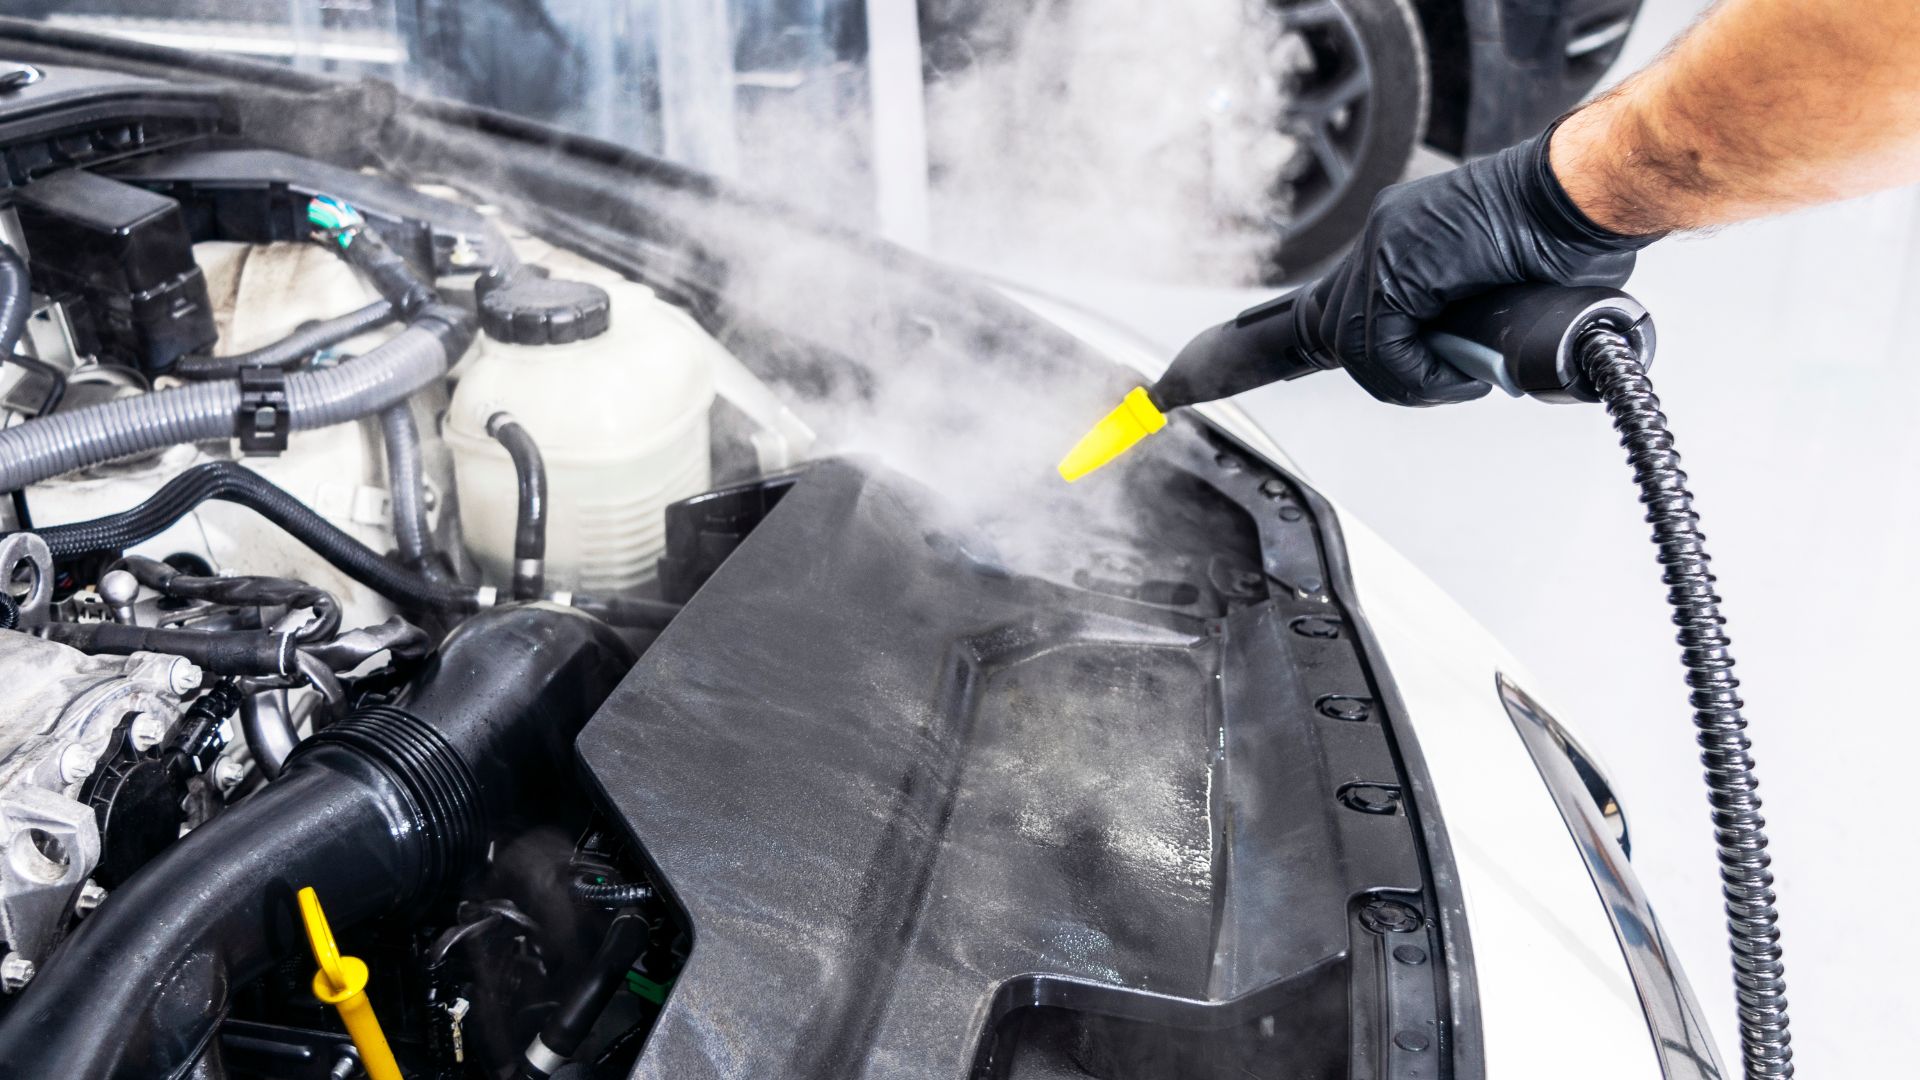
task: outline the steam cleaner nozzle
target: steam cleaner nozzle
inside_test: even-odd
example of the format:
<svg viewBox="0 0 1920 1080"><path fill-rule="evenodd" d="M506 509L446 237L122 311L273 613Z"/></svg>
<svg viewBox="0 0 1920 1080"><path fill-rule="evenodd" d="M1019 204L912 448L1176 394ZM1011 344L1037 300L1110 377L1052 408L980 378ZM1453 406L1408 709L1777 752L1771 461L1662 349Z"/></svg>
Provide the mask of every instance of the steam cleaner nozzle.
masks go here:
<svg viewBox="0 0 1920 1080"><path fill-rule="evenodd" d="M1072 483L1112 461L1148 435L1158 431L1166 425L1166 417L1151 399L1145 387L1136 387L1090 431L1080 439L1059 464L1058 471L1065 481Z"/></svg>
<svg viewBox="0 0 1920 1080"><path fill-rule="evenodd" d="M1455 305L1424 329L1423 339L1436 354L1463 373L1508 393L1553 402L1596 401L1597 393L1577 366L1575 342L1584 331L1600 325L1626 336L1648 364L1653 354L1653 328L1645 308L1620 289L1531 284L1505 287ZM1303 290L1263 303L1199 334L1183 348L1152 388L1136 388L1071 450L1058 469L1070 483L1101 467L1166 424L1166 412L1339 366L1337 359L1311 341L1319 317L1308 290Z"/></svg>

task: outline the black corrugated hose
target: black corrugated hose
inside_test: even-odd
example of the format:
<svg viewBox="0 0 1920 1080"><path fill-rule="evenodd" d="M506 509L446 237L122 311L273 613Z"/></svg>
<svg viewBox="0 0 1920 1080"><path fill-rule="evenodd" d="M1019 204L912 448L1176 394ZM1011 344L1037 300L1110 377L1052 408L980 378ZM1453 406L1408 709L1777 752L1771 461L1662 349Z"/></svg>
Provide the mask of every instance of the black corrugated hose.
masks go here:
<svg viewBox="0 0 1920 1080"><path fill-rule="evenodd" d="M1748 1078L1783 1078L1794 1076L1783 958L1764 819L1729 640L1687 480L1665 418L1639 358L1625 338L1611 330L1594 329L1580 338L1581 361L1613 420L1648 514L1678 632L1709 791L1733 961L1745 1071Z"/></svg>
<svg viewBox="0 0 1920 1080"><path fill-rule="evenodd" d="M570 891L575 898L592 905L604 907L623 907L637 905L651 898L653 894L651 887L645 884L598 881L575 879L570 886Z"/></svg>

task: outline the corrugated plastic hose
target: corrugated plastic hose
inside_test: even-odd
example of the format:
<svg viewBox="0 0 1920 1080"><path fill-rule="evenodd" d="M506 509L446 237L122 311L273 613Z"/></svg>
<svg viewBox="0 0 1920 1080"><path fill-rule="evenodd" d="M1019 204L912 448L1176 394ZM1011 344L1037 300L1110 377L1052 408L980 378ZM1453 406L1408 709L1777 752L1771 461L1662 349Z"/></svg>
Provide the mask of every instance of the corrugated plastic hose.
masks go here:
<svg viewBox="0 0 1920 1080"><path fill-rule="evenodd" d="M74 470L183 443L229 438L235 434L241 397L237 382L221 381L174 388L39 417L0 432L0 491L16 490ZM363 417L399 402L444 376L449 361L444 329L416 324L350 363L323 370L292 373L286 377L287 413L291 430L319 428ZM467 315L455 311L462 324L455 338L464 338Z"/></svg>
<svg viewBox="0 0 1920 1080"><path fill-rule="evenodd" d="M7 360L24 335L32 309L29 271L24 259L10 246L0 242L0 362Z"/></svg>
<svg viewBox="0 0 1920 1080"><path fill-rule="evenodd" d="M1748 1078L1782 1078L1794 1076L1783 960L1767 838L1730 644L1686 476L1662 411L1640 360L1626 339L1609 329L1588 330L1579 341L1581 362L1614 422L1652 526L1682 652L1709 791L1733 961L1745 1071Z"/></svg>

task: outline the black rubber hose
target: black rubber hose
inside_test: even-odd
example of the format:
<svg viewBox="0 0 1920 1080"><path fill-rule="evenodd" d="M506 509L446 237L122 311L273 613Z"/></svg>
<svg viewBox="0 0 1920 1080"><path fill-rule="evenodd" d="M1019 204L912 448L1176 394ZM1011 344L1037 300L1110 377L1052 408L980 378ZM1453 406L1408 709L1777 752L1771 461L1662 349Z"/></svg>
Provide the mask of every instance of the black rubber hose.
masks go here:
<svg viewBox="0 0 1920 1080"><path fill-rule="evenodd" d="M294 668L294 642L291 635L262 631L230 631L145 627L113 623L52 622L38 629L41 636L90 654L129 655L138 652L153 652L186 658L211 673L220 675L269 676L289 674Z"/></svg>
<svg viewBox="0 0 1920 1080"><path fill-rule="evenodd" d="M432 550L431 531L427 515L420 433L409 402L402 401L383 411L379 416L386 456L392 525L401 560L410 567L422 569L430 565Z"/></svg>
<svg viewBox="0 0 1920 1080"><path fill-rule="evenodd" d="M90 553L123 551L160 533L206 500L220 500L248 507L297 538L332 565L406 609L463 614L479 610L478 594L472 589L430 581L386 559L307 507L304 503L257 474L234 462L209 462L182 471L146 500L126 511L83 522L49 527L38 531L57 560Z"/></svg>
<svg viewBox="0 0 1920 1080"><path fill-rule="evenodd" d="M682 609L680 605L665 601L633 597L599 597L577 596L573 605L616 626L641 629L663 629Z"/></svg>
<svg viewBox="0 0 1920 1080"><path fill-rule="evenodd" d="M203 577L187 574L166 562L131 554L116 564L130 572L141 585L176 599L201 600L223 605L257 607L284 607L309 610L313 617L293 633L294 641L304 644L331 639L341 626L341 608L336 598L324 590L297 580L265 576L244 575Z"/></svg>
<svg viewBox="0 0 1920 1080"><path fill-rule="evenodd" d="M635 913L622 913L613 919L580 982L562 999L524 1055L519 1075L522 1080L544 1080L577 1052L648 939L647 919Z"/></svg>
<svg viewBox="0 0 1920 1080"><path fill-rule="evenodd" d="M432 286L422 279L405 259L392 249L376 231L362 224L345 238L345 246L334 248L346 262L362 271L373 286L401 315L410 319L427 305L436 301L437 295Z"/></svg>
<svg viewBox="0 0 1920 1080"><path fill-rule="evenodd" d="M165 756L169 772L181 779L207 771L226 744L222 732L223 726L241 705L245 696L231 677L217 681L202 692L184 716Z"/></svg>
<svg viewBox="0 0 1920 1080"><path fill-rule="evenodd" d="M513 597L520 599L537 598L544 590L544 561L548 510L547 475L540 450L530 434L506 412L497 412L489 418L485 429L507 451L515 468L518 496L512 586Z"/></svg>
<svg viewBox="0 0 1920 1080"><path fill-rule="evenodd" d="M404 610L466 615L483 608L480 591L429 579L394 563L326 520L289 493L235 462L207 462L181 472L146 500L122 513L36 530L57 560L89 554L123 551L157 535L206 500L220 500L246 506L293 535L331 565L384 596ZM573 606L614 626L645 629L663 629L681 609L680 605L642 598L574 596Z"/></svg>
<svg viewBox="0 0 1920 1080"><path fill-rule="evenodd" d="M55 411L64 399L68 388L67 372L36 357L15 353L10 356L13 363L46 380L48 388L35 412L34 416L45 416Z"/></svg>
<svg viewBox="0 0 1920 1080"><path fill-rule="evenodd" d="M4 243L0 243L0 357L11 357L18 343L23 338L32 309L30 272L25 261L15 249Z"/></svg>
<svg viewBox="0 0 1920 1080"><path fill-rule="evenodd" d="M493 829L530 809L579 798L571 767L573 738L630 667L633 656L612 629L580 613L549 605L518 605L476 615L450 634L436 658L398 704L363 710L302 742L279 779L197 828L143 867L84 920L49 958L0 1022L0 1059L8 1076L109 1080L187 1074L238 987L287 958L311 972L294 895L301 886L315 887L336 930L435 897L483 865Z"/></svg>
<svg viewBox="0 0 1920 1080"><path fill-rule="evenodd" d="M1614 422L1652 526L1685 665L1712 810L1733 960L1746 1077L1784 1078L1794 1075L1783 957L1765 827L1731 648L1698 518L1671 433L1641 362L1623 336L1608 330L1592 330L1581 339L1581 360Z"/></svg>
<svg viewBox="0 0 1920 1080"><path fill-rule="evenodd" d="M663 630L682 609L681 605L664 601L629 597L599 597L577 593L573 599L573 606L598 618L613 626L632 629Z"/></svg>
<svg viewBox="0 0 1920 1080"><path fill-rule="evenodd" d="M385 298L343 315L315 322L295 330L285 338L252 351L226 356L189 355L181 357L168 373L189 380L234 378L246 367L291 367L322 350L394 320L396 316L394 305Z"/></svg>
<svg viewBox="0 0 1920 1080"><path fill-rule="evenodd" d="M271 781L279 777L287 760L300 741L285 690L266 689L249 692L239 705L241 731L256 767L265 778Z"/></svg>

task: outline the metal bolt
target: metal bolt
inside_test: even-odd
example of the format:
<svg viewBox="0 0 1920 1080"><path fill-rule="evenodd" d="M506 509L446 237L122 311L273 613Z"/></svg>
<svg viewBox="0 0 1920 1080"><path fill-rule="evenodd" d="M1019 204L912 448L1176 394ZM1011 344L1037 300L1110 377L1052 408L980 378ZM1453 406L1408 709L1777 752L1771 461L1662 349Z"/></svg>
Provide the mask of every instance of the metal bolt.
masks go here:
<svg viewBox="0 0 1920 1080"><path fill-rule="evenodd" d="M107 890L91 879L87 879L83 884L76 898L74 909L76 916L84 917L100 906L108 895Z"/></svg>
<svg viewBox="0 0 1920 1080"><path fill-rule="evenodd" d="M17 954L9 954L0 960L0 991L11 994L24 989L37 973L37 967L33 962Z"/></svg>
<svg viewBox="0 0 1920 1080"><path fill-rule="evenodd" d="M213 781L223 792L232 790L244 780L247 772L246 767L237 761L229 759L218 762L213 771Z"/></svg>
<svg viewBox="0 0 1920 1080"><path fill-rule="evenodd" d="M204 673L199 666L184 658L176 658L168 671L169 688L176 696L184 697L200 688L204 680Z"/></svg>
<svg viewBox="0 0 1920 1080"><path fill-rule="evenodd" d="M1414 1031L1404 1031L1394 1035L1394 1044L1401 1049L1410 1052L1419 1052L1427 1050L1431 1044L1431 1038L1422 1032Z"/></svg>
<svg viewBox="0 0 1920 1080"><path fill-rule="evenodd" d="M97 591L109 607L115 621L122 624L131 625L135 622L132 606L140 590L140 584L132 573L123 569L113 569L102 575Z"/></svg>
<svg viewBox="0 0 1920 1080"><path fill-rule="evenodd" d="M1360 910L1360 920L1367 929L1377 933L1406 933L1418 929L1422 921L1420 912L1406 903L1390 899L1379 898L1371 900Z"/></svg>
<svg viewBox="0 0 1920 1080"><path fill-rule="evenodd" d="M353 1054L342 1054L340 1058L336 1060L329 1073L329 1080L346 1080L358 1070L358 1061Z"/></svg>
<svg viewBox="0 0 1920 1080"><path fill-rule="evenodd" d="M1338 620L1319 616L1303 616L1292 621L1291 627L1295 633L1305 637L1320 639L1328 639L1339 638L1342 626Z"/></svg>
<svg viewBox="0 0 1920 1080"><path fill-rule="evenodd" d="M1401 794L1397 786L1388 784L1359 782L1346 785L1339 790L1338 797L1340 802L1349 808L1362 813L1376 815L1391 815L1397 812Z"/></svg>
<svg viewBox="0 0 1920 1080"><path fill-rule="evenodd" d="M166 724L161 718L150 713L136 714L130 726L128 738L132 749L137 753L143 753L160 743L166 732Z"/></svg>
<svg viewBox="0 0 1920 1080"><path fill-rule="evenodd" d="M1346 695L1333 694L1321 697L1316 703L1316 708L1322 715L1338 720L1354 722L1364 721L1370 718L1372 705L1371 699Z"/></svg>
<svg viewBox="0 0 1920 1080"><path fill-rule="evenodd" d="M1238 472L1242 467L1240 460L1230 454L1222 452L1216 455L1215 460L1217 465L1223 470L1229 472Z"/></svg>
<svg viewBox="0 0 1920 1080"><path fill-rule="evenodd" d="M1287 485L1282 481L1276 478L1270 478L1261 482L1260 489L1262 493L1273 499L1281 499L1287 497L1289 493Z"/></svg>
<svg viewBox="0 0 1920 1080"><path fill-rule="evenodd" d="M1424 964L1428 958L1425 951L1414 945L1402 945L1395 948L1392 954L1395 960L1407 965L1414 966Z"/></svg>
<svg viewBox="0 0 1920 1080"><path fill-rule="evenodd" d="M93 772L96 758L83 746L76 743L68 745L62 752L59 761L60 775L64 783L77 783L87 778Z"/></svg>
<svg viewBox="0 0 1920 1080"><path fill-rule="evenodd" d="M1278 509L1278 515L1283 521L1294 522L1301 520L1304 516L1304 512L1299 507L1291 505L1284 505Z"/></svg>
<svg viewBox="0 0 1920 1080"><path fill-rule="evenodd" d="M1297 587L1303 593L1310 594L1319 592L1324 584L1318 577L1307 576L1297 580Z"/></svg>

